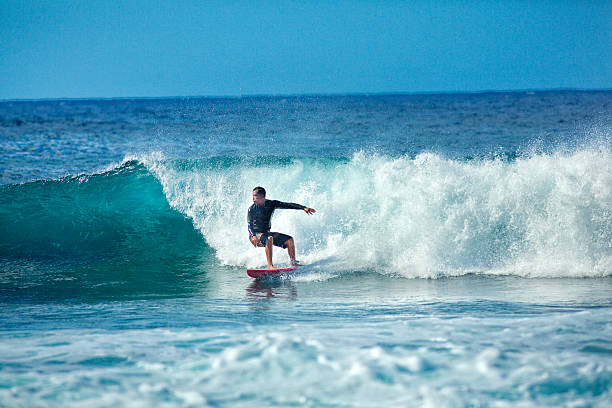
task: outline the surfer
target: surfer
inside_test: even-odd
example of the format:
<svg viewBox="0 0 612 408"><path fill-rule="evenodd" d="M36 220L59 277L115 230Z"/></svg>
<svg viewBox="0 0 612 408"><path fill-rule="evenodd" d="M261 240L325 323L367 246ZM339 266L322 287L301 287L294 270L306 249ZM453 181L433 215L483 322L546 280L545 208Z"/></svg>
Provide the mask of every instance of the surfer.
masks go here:
<svg viewBox="0 0 612 408"><path fill-rule="evenodd" d="M256 247L265 247L265 251L268 265L268 269L274 269L272 258L272 245L287 249L291 261L291 265L295 266L299 265L295 258L295 244L292 236L276 232L270 232L271 227L270 220L275 209L293 209L304 210L309 216L317 212L313 209L299 204L282 202L277 200L266 200L266 190L262 187L255 187L252 192L253 204L249 207L247 217L249 234L251 243Z"/></svg>

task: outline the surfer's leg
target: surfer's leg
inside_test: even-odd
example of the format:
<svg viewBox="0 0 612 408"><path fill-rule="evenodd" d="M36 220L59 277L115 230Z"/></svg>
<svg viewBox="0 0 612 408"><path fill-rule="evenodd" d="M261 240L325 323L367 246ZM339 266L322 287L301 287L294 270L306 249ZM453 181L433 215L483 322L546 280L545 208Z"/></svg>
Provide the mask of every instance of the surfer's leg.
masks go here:
<svg viewBox="0 0 612 408"><path fill-rule="evenodd" d="M295 246L293 238L291 238L285 242L285 244L287 247L289 256L292 263L295 262Z"/></svg>
<svg viewBox="0 0 612 408"><path fill-rule="evenodd" d="M272 261L273 249L273 237L269 236L266 243L265 250L268 265L268 269L270 269L274 268Z"/></svg>
<svg viewBox="0 0 612 408"><path fill-rule="evenodd" d="M292 266L295 264L295 246L293 238L289 235L277 232L271 232L270 234L273 238L273 245L283 248L288 250L288 254L290 258Z"/></svg>

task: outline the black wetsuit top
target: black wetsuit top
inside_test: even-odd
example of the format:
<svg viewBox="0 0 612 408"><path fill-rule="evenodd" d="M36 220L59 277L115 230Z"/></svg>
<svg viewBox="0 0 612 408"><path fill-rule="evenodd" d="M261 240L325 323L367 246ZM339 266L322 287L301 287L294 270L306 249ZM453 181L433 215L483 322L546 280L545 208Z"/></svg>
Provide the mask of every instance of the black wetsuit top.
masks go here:
<svg viewBox="0 0 612 408"><path fill-rule="evenodd" d="M254 204L249 207L247 216L249 235L253 236L258 233L266 233L270 231L271 227L270 221L274 210L278 208L283 209L295 209L302 210L306 208L305 206L293 203L287 203L276 200L268 200L266 199L263 205L258 205Z"/></svg>

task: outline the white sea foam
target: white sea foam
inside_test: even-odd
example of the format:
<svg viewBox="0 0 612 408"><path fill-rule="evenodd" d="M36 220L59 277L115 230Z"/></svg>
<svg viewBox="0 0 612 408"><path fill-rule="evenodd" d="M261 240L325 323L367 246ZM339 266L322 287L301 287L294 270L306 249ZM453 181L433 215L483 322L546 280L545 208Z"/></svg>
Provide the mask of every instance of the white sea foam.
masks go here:
<svg viewBox="0 0 612 408"><path fill-rule="evenodd" d="M251 202L251 189L260 184L268 190L268 198L300 203L317 209L315 216L292 210L277 210L272 221L273 229L293 235L296 240L299 258L306 263L333 261L333 270L372 270L404 276L432 278L470 273L511 274L529 277L594 277L612 275L612 155L607 147L598 147L568 153L536 154L512 161L496 160L456 161L431 153L422 153L415 157L393 157L357 153L349 161L295 160L289 163L252 164L221 166L179 166L158 156L141 159L160 181L170 205L192 219L223 264L257 266L264 262L263 251L251 246L247 238L246 212ZM287 255L276 248L275 262L286 262Z"/></svg>
<svg viewBox="0 0 612 408"><path fill-rule="evenodd" d="M419 407L454 407L460 405L513 406L583 406L608 407L611 396L609 347L601 347L595 356L576 345L596 347L598 342L592 338L595 328L602 339L610 337L609 310L596 309L585 312L560 315L548 314L519 319L499 316L454 318L422 317L384 322L367 321L366 317L329 326L329 320L298 322L288 328L206 326L175 329L101 330L97 329L39 330L5 338L0 345L0 353L10 375L0 376L0 400L7 406L103 407L113 405L132 407L161 406L165 407L206 406L224 407L341 405L348 406L396 406ZM441 335L448 339L442 342L436 338Z"/></svg>

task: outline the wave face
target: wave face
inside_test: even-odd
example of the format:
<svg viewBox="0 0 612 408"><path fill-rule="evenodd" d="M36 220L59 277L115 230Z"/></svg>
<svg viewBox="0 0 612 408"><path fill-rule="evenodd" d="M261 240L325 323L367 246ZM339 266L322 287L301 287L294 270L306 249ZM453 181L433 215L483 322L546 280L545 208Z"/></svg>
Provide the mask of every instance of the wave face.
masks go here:
<svg viewBox="0 0 612 408"><path fill-rule="evenodd" d="M201 256L207 252L212 253L187 219L168 205L159 183L143 165L135 161L129 161L104 173L2 186L0 197L0 265L1 293L56 297L89 296L130 296L141 293L163 295L185 293L189 279L200 279ZM188 277L177 283L177 276Z"/></svg>
<svg viewBox="0 0 612 408"><path fill-rule="evenodd" d="M301 203L316 208L318 213L310 218L300 211L277 210L272 221L273 229L294 235L299 257L307 263L334 270L370 270L399 276L432 278L468 274L508 274L529 277L599 277L612 275L612 158L608 148L592 148L568 153L538 154L513 160L451 160L432 153L392 158L387 156L358 153L350 159L269 159L249 160L220 159L201 161L165 161L159 157L144 158L143 162L162 184L165 196L172 207L189 217L223 264L257 266L264 262L263 250L253 248L247 240L246 215L252 188L260 184L268 190L268 198ZM275 260L282 263L288 257L277 249Z"/></svg>

